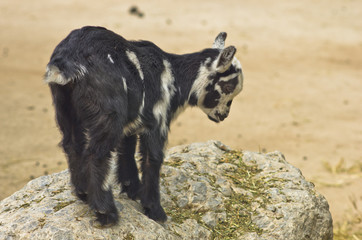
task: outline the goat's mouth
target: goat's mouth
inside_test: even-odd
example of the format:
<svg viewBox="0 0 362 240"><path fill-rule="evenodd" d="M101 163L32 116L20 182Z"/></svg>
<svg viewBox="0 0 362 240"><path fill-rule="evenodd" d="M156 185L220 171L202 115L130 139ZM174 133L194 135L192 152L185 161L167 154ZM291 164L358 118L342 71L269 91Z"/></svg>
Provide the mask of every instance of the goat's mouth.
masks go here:
<svg viewBox="0 0 362 240"><path fill-rule="evenodd" d="M220 114L220 112L216 111L217 112L213 115L215 116L212 116L208 115L208 118L213 121L217 123L218 123L222 121L227 118L228 114L229 113L224 114Z"/></svg>
<svg viewBox="0 0 362 240"><path fill-rule="evenodd" d="M220 120L212 117L208 115L208 118L212 121L218 123L220 122Z"/></svg>

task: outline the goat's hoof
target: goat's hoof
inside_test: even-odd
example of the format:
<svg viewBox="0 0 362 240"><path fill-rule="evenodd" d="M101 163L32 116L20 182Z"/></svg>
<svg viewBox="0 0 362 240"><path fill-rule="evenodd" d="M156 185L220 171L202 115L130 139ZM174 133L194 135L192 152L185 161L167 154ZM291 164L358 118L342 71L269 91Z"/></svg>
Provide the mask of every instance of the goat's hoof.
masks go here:
<svg viewBox="0 0 362 240"><path fill-rule="evenodd" d="M121 194L122 193L126 192L128 197L133 200L135 200L139 199L139 194L140 184L136 182L134 183L130 182L132 183L126 184L121 184L122 186Z"/></svg>
<svg viewBox="0 0 362 240"><path fill-rule="evenodd" d="M96 220L93 224L94 227L99 228L105 228L110 227L118 223L118 222L119 219L117 211L116 213L103 213L95 211L97 219Z"/></svg>
<svg viewBox="0 0 362 240"><path fill-rule="evenodd" d="M77 191L76 193L77 197L85 203L87 202L87 196L88 194L83 192L79 192Z"/></svg>
<svg viewBox="0 0 362 240"><path fill-rule="evenodd" d="M167 216L165 212L162 207L163 206L159 206L155 208L144 208L145 212L145 215L154 220L154 221L161 222L166 222L167 218Z"/></svg>

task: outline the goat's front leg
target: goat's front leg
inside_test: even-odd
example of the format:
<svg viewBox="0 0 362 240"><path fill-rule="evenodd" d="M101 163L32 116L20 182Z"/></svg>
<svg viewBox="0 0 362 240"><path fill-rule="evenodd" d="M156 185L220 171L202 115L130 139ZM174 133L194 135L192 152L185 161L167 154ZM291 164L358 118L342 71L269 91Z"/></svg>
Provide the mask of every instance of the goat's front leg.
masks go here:
<svg viewBox="0 0 362 240"><path fill-rule="evenodd" d="M138 171L137 166L135 160L135 151L137 143L137 135L131 136L125 136L122 141L118 148L118 158L117 171L118 181L122 187L122 192L126 192L129 198L134 200L138 198L140 185L140 181L138 175Z"/></svg>
<svg viewBox="0 0 362 240"><path fill-rule="evenodd" d="M140 136L140 150L142 157L142 163L141 167L142 171L142 179L141 202L147 216L152 219L156 221L164 222L168 219L160 203L159 179L160 175L160 169L163 161L164 155L163 149L166 141L166 137L157 132L152 132Z"/></svg>

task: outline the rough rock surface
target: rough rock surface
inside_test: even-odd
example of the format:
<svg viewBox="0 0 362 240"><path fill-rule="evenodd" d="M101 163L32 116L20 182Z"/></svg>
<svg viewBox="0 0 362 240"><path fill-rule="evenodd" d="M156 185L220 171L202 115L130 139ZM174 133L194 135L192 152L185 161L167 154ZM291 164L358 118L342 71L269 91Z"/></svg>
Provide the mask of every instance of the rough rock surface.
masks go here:
<svg viewBox="0 0 362 240"><path fill-rule="evenodd" d="M139 202L130 200L123 194L119 195L120 188L115 184L113 191L120 216L119 224L110 228L98 229L94 223L95 216L88 207L72 194L68 170L47 176L40 177L31 181L22 189L0 202L0 239L199 239L250 239L328 240L333 238L332 221L328 204L324 197L315 191L312 183L306 181L299 170L286 162L282 154L278 152L263 154L244 151L235 153L219 142L210 141L205 143L199 143L171 148L168 152L162 169L161 180L161 191L162 203L169 217L165 224L160 224L146 217Z"/></svg>

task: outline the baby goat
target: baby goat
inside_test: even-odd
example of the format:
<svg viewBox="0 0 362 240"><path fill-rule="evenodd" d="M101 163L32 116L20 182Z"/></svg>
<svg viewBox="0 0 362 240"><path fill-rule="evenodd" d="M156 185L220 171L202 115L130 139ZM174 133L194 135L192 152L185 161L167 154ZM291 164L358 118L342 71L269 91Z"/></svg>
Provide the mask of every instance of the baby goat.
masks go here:
<svg viewBox="0 0 362 240"><path fill-rule="evenodd" d="M67 156L72 183L78 197L89 205L95 212L99 223L104 226L118 222L118 213L114 201L111 188L107 180L110 170L111 155L117 155L117 177L123 191L132 199L139 198L147 216L157 221L166 221L167 217L160 203L159 182L160 169L163 161L170 123L188 106L199 106L213 122L223 121L228 115L233 98L242 90L243 77L240 63L234 56L237 49L233 46L223 48L227 33L221 33L216 37L213 47L195 53L180 55L166 53L150 41L128 41L113 32L101 27L88 27L72 31L55 49L47 66L44 81L50 85L58 126L63 135L62 146ZM142 179L140 182L134 156L138 135L140 144Z"/></svg>

